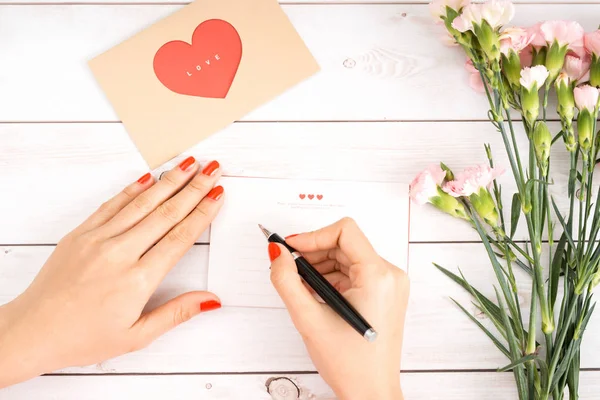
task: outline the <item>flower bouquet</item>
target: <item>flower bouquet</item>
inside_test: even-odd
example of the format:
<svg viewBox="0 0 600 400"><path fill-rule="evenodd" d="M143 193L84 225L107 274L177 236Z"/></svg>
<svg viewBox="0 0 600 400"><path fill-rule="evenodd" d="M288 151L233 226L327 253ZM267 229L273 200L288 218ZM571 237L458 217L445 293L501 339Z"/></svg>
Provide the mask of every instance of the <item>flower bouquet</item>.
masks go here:
<svg viewBox="0 0 600 400"><path fill-rule="evenodd" d="M480 236L495 274L495 299L487 298L461 274L457 275L437 264L436 267L470 293L476 306L493 324L496 329L487 329L461 305L456 303L508 359L507 364L498 371L513 371L519 399L563 399L567 392L570 399L578 399L581 342L587 325L594 310L593 291L600 281L600 189L595 194L592 185L600 144L600 132L596 133L600 90L600 31L588 33L575 21L547 21L528 28L506 27L514 15L514 5L509 1L496 0L471 4L469 0L435 0L430 6L434 15L448 32L451 43L462 48L468 58L467 67L471 72L471 85L484 93L489 105L488 119L501 135L516 188L509 210L502 203L502 187L494 179L504 171L495 166L490 146L484 146L490 164L477 166L456 174L444 164L430 167L417 176L411 186L411 199L418 204L429 203L441 210L470 224ZM553 175L550 151L553 146L564 146L569 156L567 193L552 193ZM531 303L522 309L517 294L516 267L524 270L531 283ZM556 99L556 110L560 120L560 132L553 132L546 122L550 97ZM523 244L513 240L520 220L525 225L528 238ZM528 146L518 146L516 124L522 124ZM557 205L555 195L566 196L559 204L567 204L569 209L561 210Z"/></svg>

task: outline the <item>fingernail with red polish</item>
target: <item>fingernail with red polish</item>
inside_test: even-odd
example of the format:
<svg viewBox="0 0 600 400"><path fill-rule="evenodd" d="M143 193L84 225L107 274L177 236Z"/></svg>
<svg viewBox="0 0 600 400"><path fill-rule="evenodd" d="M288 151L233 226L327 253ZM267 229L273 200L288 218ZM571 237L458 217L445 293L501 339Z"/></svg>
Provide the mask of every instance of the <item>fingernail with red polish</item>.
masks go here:
<svg viewBox="0 0 600 400"><path fill-rule="evenodd" d="M183 171L187 171L195 162L195 158L192 156L189 157L184 160L184 161L180 163L179 168Z"/></svg>
<svg viewBox="0 0 600 400"><path fill-rule="evenodd" d="M216 201L220 199L222 196L224 192L224 188L221 186L215 186L207 195L207 197L211 199Z"/></svg>
<svg viewBox="0 0 600 400"><path fill-rule="evenodd" d="M149 173L146 173L146 174L139 178L137 182L142 185L146 184L151 178L153 176Z"/></svg>
<svg viewBox="0 0 600 400"><path fill-rule="evenodd" d="M271 242L268 246L268 251L269 257L271 262L278 258L280 256L281 252L281 250L279 246L275 243Z"/></svg>
<svg viewBox="0 0 600 400"><path fill-rule="evenodd" d="M202 171L202 174L209 176L213 175L216 170L220 167L220 165L217 161L213 161L206 165L205 167Z"/></svg>
<svg viewBox="0 0 600 400"><path fill-rule="evenodd" d="M285 240L298 236L298 234L293 234L285 237Z"/></svg>
<svg viewBox="0 0 600 400"><path fill-rule="evenodd" d="M200 304L200 308L201 312L205 312L215 310L221 308L221 303L215 300L210 300L203 302Z"/></svg>

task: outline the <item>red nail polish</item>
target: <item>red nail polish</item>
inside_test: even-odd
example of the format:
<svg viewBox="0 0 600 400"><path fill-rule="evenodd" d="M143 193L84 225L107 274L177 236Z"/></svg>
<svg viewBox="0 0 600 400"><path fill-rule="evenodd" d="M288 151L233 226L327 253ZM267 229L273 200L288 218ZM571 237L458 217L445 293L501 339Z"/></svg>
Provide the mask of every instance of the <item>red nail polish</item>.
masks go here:
<svg viewBox="0 0 600 400"><path fill-rule="evenodd" d="M146 184L151 178L153 176L149 173L146 173L146 174L139 178L137 182L142 185Z"/></svg>
<svg viewBox="0 0 600 400"><path fill-rule="evenodd" d="M212 199L213 200L219 200L222 196L224 192L224 188L221 186L215 186L207 195L207 197Z"/></svg>
<svg viewBox="0 0 600 400"><path fill-rule="evenodd" d="M220 164L216 161L212 161L202 170L202 174L209 176L213 175L213 174L220 166Z"/></svg>
<svg viewBox="0 0 600 400"><path fill-rule="evenodd" d="M195 163L195 158L192 156L191 156L187 158L182 162L180 163L179 168L183 171L185 171L191 166Z"/></svg>
<svg viewBox="0 0 600 400"><path fill-rule="evenodd" d="M201 312L205 312L215 310L221 308L221 303L215 300L210 300L203 302L200 304L200 308Z"/></svg>
<svg viewBox="0 0 600 400"><path fill-rule="evenodd" d="M286 235L285 240L292 238L296 236L298 236L298 234L293 234L291 235L287 236Z"/></svg>
<svg viewBox="0 0 600 400"><path fill-rule="evenodd" d="M279 246L275 243L271 242L268 246L268 252L271 262L278 258L280 256L281 252L281 250Z"/></svg>

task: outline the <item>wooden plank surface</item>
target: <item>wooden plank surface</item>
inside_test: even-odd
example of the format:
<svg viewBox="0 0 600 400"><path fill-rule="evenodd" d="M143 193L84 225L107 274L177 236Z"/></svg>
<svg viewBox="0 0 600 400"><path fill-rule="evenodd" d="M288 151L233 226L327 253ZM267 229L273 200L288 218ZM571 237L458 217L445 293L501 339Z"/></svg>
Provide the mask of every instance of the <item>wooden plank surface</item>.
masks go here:
<svg viewBox="0 0 600 400"><path fill-rule="evenodd" d="M486 119L485 100L468 87L461 51L440 44L441 29L432 23L425 0L282 0L284 9L323 68L323 72L250 114L245 119L190 150L200 160L220 159L227 175L244 176L408 182L426 165L442 160L456 169L485 161L482 144L489 141L496 150L498 164L505 165L500 139ZM147 171L146 167L87 68L86 61L186 4L180 0L81 0L74 2L65 0L0 0L0 203L0 260L0 304L10 300L26 288L58 241L109 196ZM143 350L89 367L65 369L65 375L43 377L0 391L0 400L98 400L126 398L168 399L270 399L264 385L274 372L315 370L285 309L227 308L195 318ZM404 350L402 379L407 399L488 400L516 398L511 375L485 372L507 364L505 359L447 297L452 296L474 312L469 295L431 266L432 260L456 271L458 266L484 294L492 295L493 274L480 243L460 243L478 239L467 225L427 208L412 207L409 272L412 287ZM554 0L521 0L514 23L528 25L542 19L577 19L589 30L597 28L600 0L581 0L576 3ZM151 309L181 292L206 288L209 246L197 244L172 271L147 306ZM592 318L582 350L582 400L600 399L600 318ZM303 390L304 399L323 400L334 396L318 375L299 373L289 375ZM559 147L553 157L557 170L566 171L566 157ZM530 291L525 277L518 289L523 304L529 301ZM558 173L552 191L565 192L566 175ZM514 189L509 175L501 178L507 198ZM207 233L198 242L209 243ZM527 238L522 230L516 237Z"/></svg>
<svg viewBox="0 0 600 400"><path fill-rule="evenodd" d="M480 94L473 93L467 84L468 78L463 67L464 57L458 49L445 47L439 39L442 29L432 23L428 7L424 4L329 5L325 4L299 5L284 5L285 11L322 67L322 72L247 116L246 120L274 121L291 120L479 120L486 119L486 105ZM0 63L0 121L116 121L116 116L87 68L86 61L181 7L167 5L0 5L0 53L4 59L15 61ZM600 6L591 4L553 5L517 5L515 24L531 24L541 19L577 19L589 30L597 28Z"/></svg>
<svg viewBox="0 0 600 400"><path fill-rule="evenodd" d="M41 4L129 4L175 4L182 5L191 3L191 0L123 0L119 1L111 0L79 0L75 1L61 0L0 0L0 4L20 5ZM288 4L429 4L431 0L279 0L279 3L283 5ZM563 0L511 0L516 4L573 4ZM600 0L577 0L576 3L581 4L599 4Z"/></svg>
<svg viewBox="0 0 600 400"><path fill-rule="evenodd" d="M111 373L139 372L143 373L297 371L315 371L300 339L284 309L266 309L227 307L220 311L200 316L170 332L146 349L89 367L68 369L62 372ZM470 297L466 292L435 269L431 263L436 262L456 272L459 266L474 286L492 298L494 276L482 246L475 244L414 244L410 246L409 275L411 279L411 296L406 328L403 363L404 370L457 370L494 369L507 364L504 357L448 298L453 297L474 312ZM0 247L0 303L7 302L24 290L52 251L53 246L17 246L13 247ZM147 307L152 308L185 291L206 289L208 263L208 246L195 246L168 276ZM583 368L600 368L600 319L592 318L583 346L582 364ZM522 304L529 302L530 290L529 281L520 274L519 292ZM485 317L481 316L481 322L491 327Z"/></svg>
<svg viewBox="0 0 600 400"><path fill-rule="evenodd" d="M427 165L441 161L458 171L469 165L487 163L483 143L492 143L497 165L509 168L500 136L489 122L412 122L408 123L237 123L188 151L204 162L214 159L220 160L226 175L281 178L408 182ZM84 219L101 203L146 172L146 166L120 124L112 123L95 124L0 124L0 191L4 194L0 199L0 244L24 244L57 243L60 238ZM411 207L411 242L465 241L477 240L477 236L466 223L451 218L429 207ZM565 196L568 164L565 148L559 143L554 147L552 175L555 181L551 188L561 209L568 209ZM504 184L504 202L508 207L515 188L509 171L499 181ZM516 237L527 238L525 229L522 225ZM522 132L519 136L522 145L526 142ZM173 162L164 166L161 170L173 166ZM551 126L558 132L558 124ZM206 235L201 241L208 242Z"/></svg>
<svg viewBox="0 0 600 400"><path fill-rule="evenodd" d="M275 390L279 388L280 399L323 400L335 399L333 392L319 376L314 374L288 375L194 375L180 376L158 375L136 376L87 376L83 377L63 376L46 376L0 391L0 400L30 399L41 400L102 400L120 398L132 399L207 400L241 399L262 400L273 400L266 390L268 382ZM517 398L511 373L479 372L481 373L408 373L400 374L405 398L412 400L492 400ZM600 372L582 372L580 400L600 400ZM288 380L285 384L273 382L272 378L283 378ZM302 393L298 399L296 387ZM297 387L289 385L289 381Z"/></svg>

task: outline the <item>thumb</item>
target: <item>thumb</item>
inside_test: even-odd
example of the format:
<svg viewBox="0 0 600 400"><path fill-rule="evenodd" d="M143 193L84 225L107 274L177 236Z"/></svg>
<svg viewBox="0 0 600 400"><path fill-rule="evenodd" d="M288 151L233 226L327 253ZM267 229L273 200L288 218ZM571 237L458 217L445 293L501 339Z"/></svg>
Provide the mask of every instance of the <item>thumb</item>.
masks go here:
<svg viewBox="0 0 600 400"><path fill-rule="evenodd" d="M318 312L321 306L304 285L300 276L298 273L296 264L290 252L283 246L277 243L269 243L268 251L271 262L271 280L273 285L285 304L296 327L299 328L304 318L314 312Z"/></svg>
<svg viewBox="0 0 600 400"><path fill-rule="evenodd" d="M134 348L142 348L148 345L159 337L175 327L189 320L193 317L201 313L217 309L221 307L221 303L218 297L214 294L209 292L196 291L186 293L172 299L166 303L151 311L142 315L132 328L135 343Z"/></svg>

